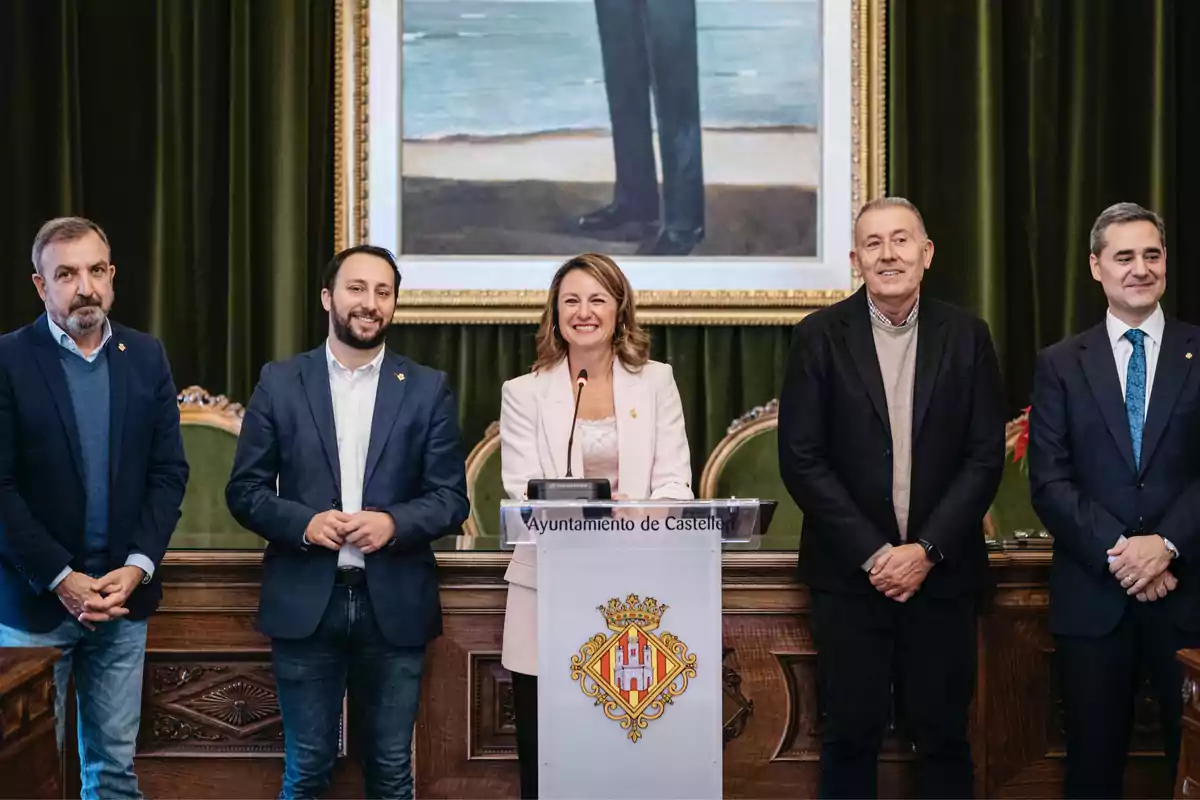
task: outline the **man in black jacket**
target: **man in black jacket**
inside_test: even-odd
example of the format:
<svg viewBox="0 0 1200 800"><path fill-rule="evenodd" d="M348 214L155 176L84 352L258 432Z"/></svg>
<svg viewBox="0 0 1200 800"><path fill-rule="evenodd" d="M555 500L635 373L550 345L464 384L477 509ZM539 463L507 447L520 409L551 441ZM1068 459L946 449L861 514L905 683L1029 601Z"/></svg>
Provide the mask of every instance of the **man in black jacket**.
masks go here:
<svg viewBox="0 0 1200 800"><path fill-rule="evenodd" d="M852 263L866 285L853 296L806 318L796 327L779 412L780 469L786 487L804 513L798 572L812 592L812 624L818 651L818 689L824 716L820 793L826 797L868 797L877 794L876 761L889 714L894 676L897 706L915 742L919 761L917 792L923 796L968 797L972 795L971 755L967 735L968 709L974 688L976 595L987 577L987 561L981 523L998 487L1004 459L1004 424L998 363L986 323L957 308L920 295L920 284L935 252L917 208L903 198L884 198L867 203L857 216Z"/></svg>

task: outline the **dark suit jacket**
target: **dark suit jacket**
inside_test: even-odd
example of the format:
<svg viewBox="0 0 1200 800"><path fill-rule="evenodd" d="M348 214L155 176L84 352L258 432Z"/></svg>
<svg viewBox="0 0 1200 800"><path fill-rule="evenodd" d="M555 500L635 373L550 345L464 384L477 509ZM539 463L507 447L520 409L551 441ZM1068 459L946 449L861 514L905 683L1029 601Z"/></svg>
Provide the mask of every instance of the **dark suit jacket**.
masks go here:
<svg viewBox="0 0 1200 800"><path fill-rule="evenodd" d="M833 306L810 315L796 326L779 411L779 458L783 482L804 514L799 560L800 579L816 590L857 593L875 591L861 565L886 543L902 544L892 503L892 439L886 400L864 289ZM920 304L913 405L911 489L908 540L927 539L939 548L945 560L931 570L921 590L935 596L956 596L976 591L987 578L987 557L981 524L1000 482L1005 448L999 367L986 323L965 311L923 295Z"/></svg>
<svg viewBox="0 0 1200 800"><path fill-rule="evenodd" d="M1170 568L1180 582L1176 590L1151 607L1172 615L1179 626L1200 631L1200 587L1191 565L1200 559L1200 370L1193 366L1200 354L1200 328L1168 319L1157 363L1144 430L1140 471L1135 469L1127 417L1115 360L1104 323L1042 351L1037 358L1030 420L1029 461L1033 506L1054 538L1054 559L1051 572L1050 624L1052 633L1097 637L1113 630L1131 599L1108 571L1106 551L1122 537L1157 532L1177 546L1181 555Z"/></svg>
<svg viewBox="0 0 1200 800"><path fill-rule="evenodd" d="M49 585L64 567L82 568L86 503L80 438L58 345L52 338L44 315L31 324L0 338L0 623L28 631L47 632L69 617ZM110 428L109 569L120 567L133 550L160 564L178 520L189 471L181 442L176 392L164 349L155 338L114 323L106 348L110 379ZM158 571L150 583L136 587L127 602L131 620L143 619L155 610L162 594Z"/></svg>
<svg viewBox="0 0 1200 800"><path fill-rule="evenodd" d="M303 542L306 527L315 514L341 506L341 476L325 345L314 350L265 367L246 411L225 499L236 521L267 539L258 627L268 637L288 639L306 638L315 632L332 592L337 566L337 552ZM379 625L386 638L397 646L420 646L442 632L435 558L429 543L445 534L454 532L469 512L456 406L445 374L388 351L382 363L371 430L363 491L362 508L387 512L396 522L396 535L387 548L365 556L367 585Z"/></svg>

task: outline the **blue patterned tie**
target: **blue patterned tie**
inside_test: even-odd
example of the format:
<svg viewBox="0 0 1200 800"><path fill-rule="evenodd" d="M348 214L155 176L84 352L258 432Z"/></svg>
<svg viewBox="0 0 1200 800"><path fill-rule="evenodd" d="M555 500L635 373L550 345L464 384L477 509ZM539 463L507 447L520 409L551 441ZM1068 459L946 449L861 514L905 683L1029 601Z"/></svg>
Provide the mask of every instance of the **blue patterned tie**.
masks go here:
<svg viewBox="0 0 1200 800"><path fill-rule="evenodd" d="M1133 349L1127 368L1125 402L1136 468L1140 470L1140 461L1144 428L1147 370L1144 342L1145 333L1138 329L1130 329L1124 335L1132 344Z"/></svg>

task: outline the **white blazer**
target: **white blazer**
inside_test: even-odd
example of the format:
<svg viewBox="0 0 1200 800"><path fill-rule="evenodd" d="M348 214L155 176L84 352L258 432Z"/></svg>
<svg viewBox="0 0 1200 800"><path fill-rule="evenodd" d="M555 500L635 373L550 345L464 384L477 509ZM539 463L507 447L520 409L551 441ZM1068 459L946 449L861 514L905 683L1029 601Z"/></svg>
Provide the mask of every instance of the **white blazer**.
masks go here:
<svg viewBox="0 0 1200 800"><path fill-rule="evenodd" d="M612 386L618 437L618 492L632 499L692 499L690 455L680 397L670 365L651 361L635 374L614 359ZM574 405L574 384L565 358L557 366L510 380L503 385L500 425L502 479L508 497L523 500L530 478L558 478L566 475L566 456ZM531 675L537 675L536 548L516 547L505 576L509 584L503 636L502 664L510 671ZM582 453L577 441L571 456L573 475L584 476Z"/></svg>

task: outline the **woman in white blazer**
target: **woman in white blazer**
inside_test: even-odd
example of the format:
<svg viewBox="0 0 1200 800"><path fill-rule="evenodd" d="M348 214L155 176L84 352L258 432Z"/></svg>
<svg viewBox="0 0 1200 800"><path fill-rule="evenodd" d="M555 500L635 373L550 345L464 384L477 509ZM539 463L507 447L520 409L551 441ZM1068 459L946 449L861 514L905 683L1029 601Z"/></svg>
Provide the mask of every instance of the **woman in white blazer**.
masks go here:
<svg viewBox="0 0 1200 800"><path fill-rule="evenodd" d="M581 397L570 473L575 476L609 478L615 499L692 499L690 456L680 398L670 365L649 360L649 335L637 325L632 290L626 276L608 256L586 253L569 260L554 275L536 339L538 359L530 373L504 383L500 426L502 477L508 497L523 500L529 479L565 477L566 461L575 399L575 376L585 368L590 379ZM522 797L536 797L537 649L536 551L530 547L516 548L505 576L509 584L503 639L502 664L512 672Z"/></svg>

